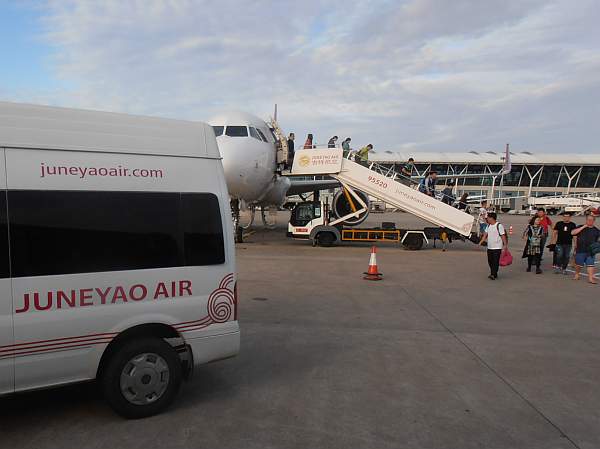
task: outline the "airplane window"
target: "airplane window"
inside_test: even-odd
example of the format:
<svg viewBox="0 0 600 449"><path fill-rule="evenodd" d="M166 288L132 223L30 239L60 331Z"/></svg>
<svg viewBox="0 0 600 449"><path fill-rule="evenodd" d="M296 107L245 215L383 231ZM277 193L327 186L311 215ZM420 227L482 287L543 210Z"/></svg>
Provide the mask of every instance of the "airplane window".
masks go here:
<svg viewBox="0 0 600 449"><path fill-rule="evenodd" d="M226 128L225 135L232 137L247 137L248 135L248 130L246 126L227 126Z"/></svg>
<svg viewBox="0 0 600 449"><path fill-rule="evenodd" d="M257 130L253 127L249 127L250 136L258 140L261 140L260 136L258 135Z"/></svg>
<svg viewBox="0 0 600 449"><path fill-rule="evenodd" d="M262 131L258 128L256 129L261 138L264 142L268 142L265 136Z"/></svg>
<svg viewBox="0 0 600 449"><path fill-rule="evenodd" d="M215 126L211 127L213 128L215 135L215 136L219 136L223 134L224 128L224 126Z"/></svg>

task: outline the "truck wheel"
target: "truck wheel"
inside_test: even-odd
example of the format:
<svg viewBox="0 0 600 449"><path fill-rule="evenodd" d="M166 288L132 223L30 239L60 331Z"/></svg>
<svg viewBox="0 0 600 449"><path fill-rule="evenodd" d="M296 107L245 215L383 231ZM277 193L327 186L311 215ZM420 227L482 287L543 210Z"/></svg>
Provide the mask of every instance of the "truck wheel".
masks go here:
<svg viewBox="0 0 600 449"><path fill-rule="evenodd" d="M319 246L328 247L332 246L336 239L335 235L331 232L320 232L317 236L317 241Z"/></svg>
<svg viewBox="0 0 600 449"><path fill-rule="evenodd" d="M182 366L178 355L172 346L162 339L158 338L144 338L126 343L113 354L102 374L101 382L104 395L108 403L117 413L126 418L136 419L154 415L162 411L172 402L180 387L182 376Z"/></svg>
<svg viewBox="0 0 600 449"><path fill-rule="evenodd" d="M406 238L403 243L403 245L406 249L414 251L419 250L423 247L423 235L419 234L409 234Z"/></svg>

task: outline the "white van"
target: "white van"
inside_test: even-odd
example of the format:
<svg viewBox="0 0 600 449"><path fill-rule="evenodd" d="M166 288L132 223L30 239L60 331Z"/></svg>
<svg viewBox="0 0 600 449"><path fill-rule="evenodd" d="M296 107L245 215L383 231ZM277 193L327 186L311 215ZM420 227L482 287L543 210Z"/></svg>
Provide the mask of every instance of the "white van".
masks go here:
<svg viewBox="0 0 600 449"><path fill-rule="evenodd" d="M0 395L94 379L98 379L108 403L121 415L133 418L156 414L170 403L193 366L236 355L239 349L239 335L233 238L228 193L216 140L212 128L206 124L135 116L0 102Z"/></svg>

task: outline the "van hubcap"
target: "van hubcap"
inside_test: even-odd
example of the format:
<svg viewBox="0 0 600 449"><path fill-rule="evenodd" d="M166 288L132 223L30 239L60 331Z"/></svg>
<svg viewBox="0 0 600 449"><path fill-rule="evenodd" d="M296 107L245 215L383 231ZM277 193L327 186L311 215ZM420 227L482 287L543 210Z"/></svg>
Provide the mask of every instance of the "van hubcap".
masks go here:
<svg viewBox="0 0 600 449"><path fill-rule="evenodd" d="M145 405L156 401L163 395L167 388L169 381L169 368L165 360L157 354L151 353L143 353L132 358L125 364L120 377L120 387L124 397L132 404L141 405Z"/></svg>

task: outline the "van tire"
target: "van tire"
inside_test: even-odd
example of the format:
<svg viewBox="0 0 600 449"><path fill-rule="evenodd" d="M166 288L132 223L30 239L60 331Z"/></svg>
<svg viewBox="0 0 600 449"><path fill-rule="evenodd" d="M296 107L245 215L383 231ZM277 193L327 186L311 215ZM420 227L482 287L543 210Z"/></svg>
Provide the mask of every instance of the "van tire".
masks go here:
<svg viewBox="0 0 600 449"><path fill-rule="evenodd" d="M182 376L182 366L178 355L174 348L163 339L155 337L148 337L126 342L112 354L103 372L100 380L105 399L118 414L126 418L135 419L151 416L159 413L169 406L177 394L181 384ZM151 383L156 390L150 394L158 394L158 399L145 398L139 400L148 402L141 404L132 403L136 385L145 388L139 384L145 382ZM138 378L133 374L136 370L133 360L137 358L136 363L138 363L150 374L143 376L144 380ZM129 400L121 388L125 388L126 382L132 382L131 394ZM166 386L159 381L165 377L167 377ZM133 368L128 376L127 371L129 367Z"/></svg>

